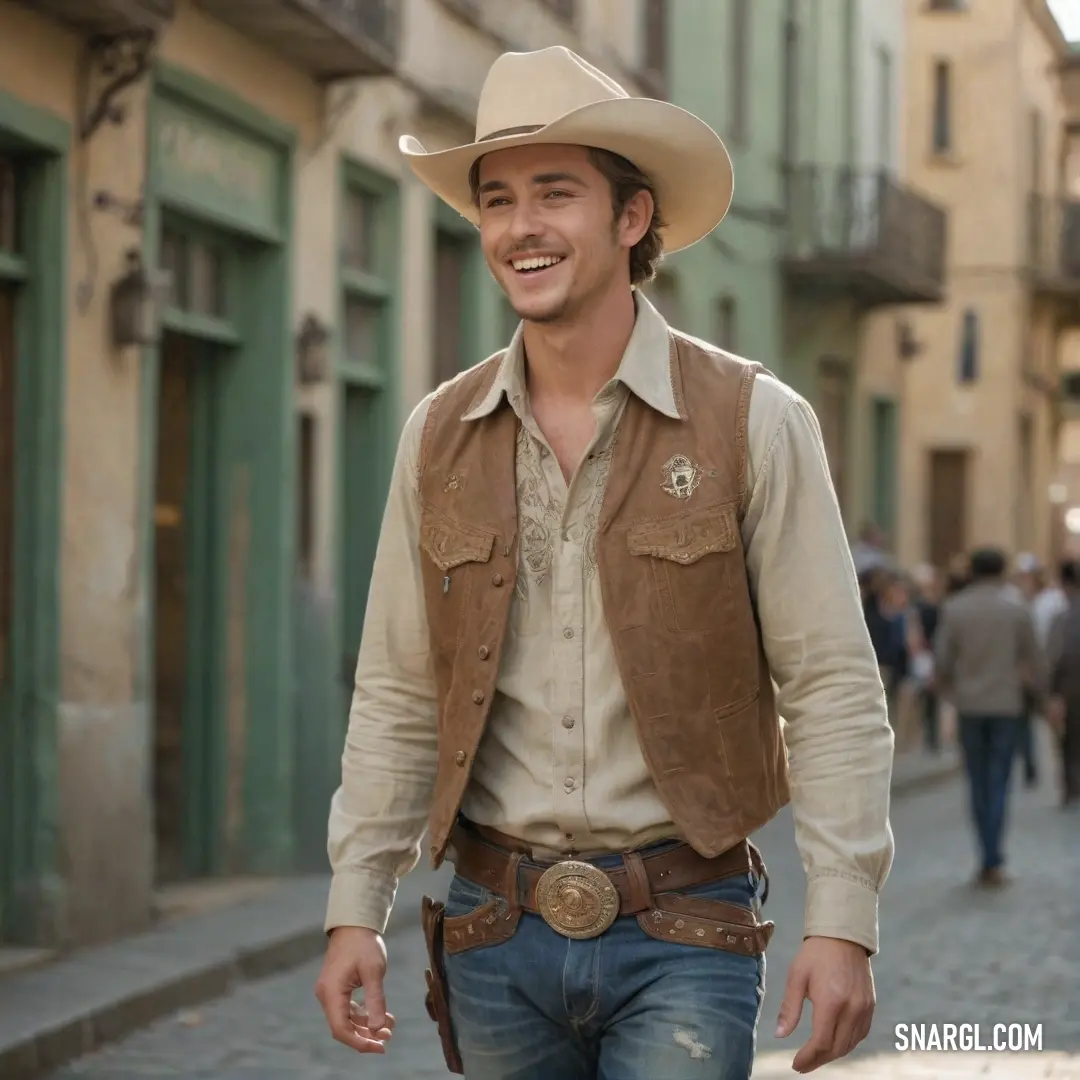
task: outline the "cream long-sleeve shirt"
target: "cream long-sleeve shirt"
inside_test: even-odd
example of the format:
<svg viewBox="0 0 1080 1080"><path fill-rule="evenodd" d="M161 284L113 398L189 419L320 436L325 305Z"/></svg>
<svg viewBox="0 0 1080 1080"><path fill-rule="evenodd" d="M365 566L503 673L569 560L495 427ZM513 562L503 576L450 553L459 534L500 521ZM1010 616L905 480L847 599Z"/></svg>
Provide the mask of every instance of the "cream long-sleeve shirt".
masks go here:
<svg viewBox="0 0 1080 1080"><path fill-rule="evenodd" d="M595 398L596 437L569 485L528 408L520 328L512 342L490 393L469 416L493 411L505 396L522 421L517 453L520 568L489 724L476 758L462 808L467 817L515 836L546 854L616 852L677 834L643 761L604 619L594 542L615 432L630 393L666 415L678 418L668 375L667 323L639 293L637 322L617 375ZM882 684L862 612L855 574L816 419L807 403L777 379L763 374L755 382L748 417L748 471L752 495L742 528L749 577L777 697L789 759L796 839L808 878L804 933L849 939L878 951L878 899L895 850L888 815L893 742ZM418 863L436 769L436 704L421 576L417 460L430 395L412 413L402 433L375 560L339 788L331 803L328 850L333 871L325 928L349 925L384 930L400 878Z"/></svg>

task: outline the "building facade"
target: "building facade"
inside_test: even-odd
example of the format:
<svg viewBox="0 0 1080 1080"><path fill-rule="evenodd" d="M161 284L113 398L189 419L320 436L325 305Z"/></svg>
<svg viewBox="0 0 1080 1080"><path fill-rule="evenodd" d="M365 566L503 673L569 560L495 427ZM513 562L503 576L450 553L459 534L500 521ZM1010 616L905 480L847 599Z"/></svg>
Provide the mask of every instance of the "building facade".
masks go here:
<svg viewBox="0 0 1080 1080"><path fill-rule="evenodd" d="M905 368L902 465L903 512L898 547L904 562L927 561L943 567L951 557L983 543L1049 557L1055 548L1051 489L1056 467L1058 353L1069 314L1069 276L1061 261L1066 223L1064 216L1065 111L1060 69L1068 48L1044 0L1017 0L981 5L949 0L908 0L907 168L913 183L949 209L948 294L940 307L909 313L915 356ZM987 102L993 103L993 123L987 121Z"/></svg>
<svg viewBox="0 0 1080 1080"><path fill-rule="evenodd" d="M702 115L725 137L735 162L735 194L729 217L710 239L668 260L659 290L688 330L764 363L807 398L819 416L839 502L852 532L870 518L890 532L896 516L900 395L896 305L936 303L942 296L945 220L941 211L902 181L901 109L905 47L903 0L789 0L755 5L746 0L688 0L672 7L672 100Z"/></svg>
<svg viewBox="0 0 1080 1080"><path fill-rule="evenodd" d="M326 804L336 782L373 554L399 430L412 407L446 375L477 362L508 340L513 321L482 264L475 233L411 177L396 148L406 130L433 148L471 140L477 99L487 68L501 51L568 43L639 91L663 85L662 6L648 0L381 0L243 5L220 0L39 0L0 7L0 711L0 937L60 947L102 940L148 925L162 889L190 879L324 867Z"/></svg>

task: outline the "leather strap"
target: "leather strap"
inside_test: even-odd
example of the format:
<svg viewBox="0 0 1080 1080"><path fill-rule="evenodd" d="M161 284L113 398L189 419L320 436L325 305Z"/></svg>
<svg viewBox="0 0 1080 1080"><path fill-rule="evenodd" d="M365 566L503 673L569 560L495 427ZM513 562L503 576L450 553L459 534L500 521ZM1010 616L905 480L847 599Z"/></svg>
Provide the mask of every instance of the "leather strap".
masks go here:
<svg viewBox="0 0 1080 1080"><path fill-rule="evenodd" d="M631 915L650 910L655 897L753 871L763 877L764 866L756 848L750 841L743 841L718 856L706 859L685 843L653 854L626 853L621 864L603 870L620 896L619 915ZM495 837L511 840L490 830L458 823L452 837L455 870L463 877L484 887L510 904L511 910L519 904L527 912L537 915L536 887L543 873L552 863L535 862L518 846L517 852L496 844ZM517 895L511 895L509 885L515 881Z"/></svg>

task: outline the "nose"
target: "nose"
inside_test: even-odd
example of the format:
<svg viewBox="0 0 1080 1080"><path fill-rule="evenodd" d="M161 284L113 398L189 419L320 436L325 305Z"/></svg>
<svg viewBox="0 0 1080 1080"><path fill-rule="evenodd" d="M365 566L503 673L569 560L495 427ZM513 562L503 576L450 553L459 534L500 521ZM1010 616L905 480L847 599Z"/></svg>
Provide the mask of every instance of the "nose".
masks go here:
<svg viewBox="0 0 1080 1080"><path fill-rule="evenodd" d="M543 230L538 213L530 200L520 200L513 208L512 218L510 224L510 234L517 244L540 236Z"/></svg>

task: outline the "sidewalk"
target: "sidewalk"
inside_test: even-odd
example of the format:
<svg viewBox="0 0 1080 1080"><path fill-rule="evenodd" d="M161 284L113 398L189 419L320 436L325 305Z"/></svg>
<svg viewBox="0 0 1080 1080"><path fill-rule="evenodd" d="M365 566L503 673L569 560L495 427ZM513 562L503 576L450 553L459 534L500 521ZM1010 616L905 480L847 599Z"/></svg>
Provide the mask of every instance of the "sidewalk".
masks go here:
<svg viewBox="0 0 1080 1080"><path fill-rule="evenodd" d="M29 1080L167 1015L229 993L236 985L299 965L318 955L326 945L321 925L329 880L321 875L290 880L259 899L187 918L123 941L81 951L47 966L0 978L0 1075L6 1080ZM931 755L920 753L898 754L894 766L894 795L915 792L953 776L959 764L955 754ZM416 924L421 895L444 892L452 870L448 865L433 873L424 862L402 881L387 936Z"/></svg>

